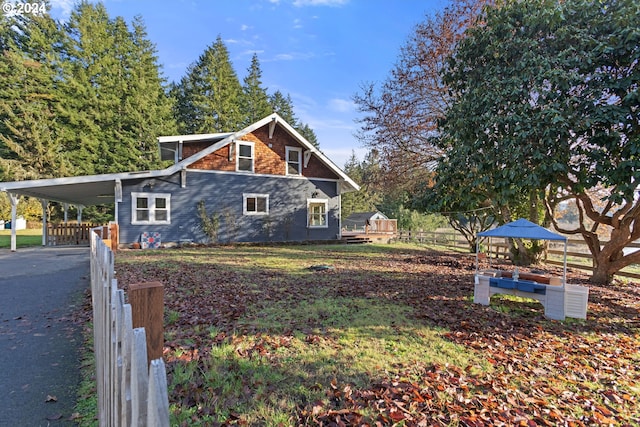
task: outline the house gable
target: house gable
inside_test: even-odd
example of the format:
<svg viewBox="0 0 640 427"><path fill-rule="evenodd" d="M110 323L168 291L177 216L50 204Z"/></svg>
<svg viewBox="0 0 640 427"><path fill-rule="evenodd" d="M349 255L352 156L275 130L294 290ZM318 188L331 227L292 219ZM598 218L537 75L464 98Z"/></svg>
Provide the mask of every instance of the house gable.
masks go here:
<svg viewBox="0 0 640 427"><path fill-rule="evenodd" d="M302 177L337 180L340 184L340 192L358 191L360 187L319 150L311 144L278 115L274 113L238 132L229 134L215 134L219 138L212 144L199 147L206 147L181 160L165 171L169 172L192 169L231 172L235 171L256 174L289 176L287 161L287 150L292 150L301 154L300 158L295 160L299 162ZM198 147L199 135L181 135L157 138L164 145L179 141L189 142L189 146ZM240 168L238 160L238 151L242 151L244 165ZM250 146L251 159L245 158L250 149L241 146L244 140ZM202 141L211 141L213 134L202 135ZM244 167L250 159L252 168Z"/></svg>
<svg viewBox="0 0 640 427"><path fill-rule="evenodd" d="M337 174L324 164L315 156L309 156L308 161L304 162L304 152L309 150L282 127L278 126L271 130L269 123L264 126L246 134L198 160L191 164L188 168L193 169L236 172L237 155L236 157L237 144L244 142L253 143L254 167L253 173L269 175L287 175L287 149L299 149L300 155L301 176L309 178L337 179L341 178ZM187 152L191 156L210 147L213 143L207 142L193 143L183 149L184 158L188 161Z"/></svg>

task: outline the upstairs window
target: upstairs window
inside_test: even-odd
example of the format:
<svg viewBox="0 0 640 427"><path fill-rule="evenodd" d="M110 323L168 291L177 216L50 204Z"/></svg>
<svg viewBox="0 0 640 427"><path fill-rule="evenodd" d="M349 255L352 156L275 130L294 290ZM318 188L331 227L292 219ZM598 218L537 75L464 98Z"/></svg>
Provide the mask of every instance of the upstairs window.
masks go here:
<svg viewBox="0 0 640 427"><path fill-rule="evenodd" d="M170 194L166 193L132 193L132 224L170 224Z"/></svg>
<svg viewBox="0 0 640 427"><path fill-rule="evenodd" d="M254 172L254 144L250 142L237 142L237 166L236 170L246 172Z"/></svg>
<svg viewBox="0 0 640 427"><path fill-rule="evenodd" d="M269 195L263 194L243 194L243 215L267 215L269 212Z"/></svg>
<svg viewBox="0 0 640 427"><path fill-rule="evenodd" d="M302 175L302 149L295 147L286 147L286 160L287 166L286 175Z"/></svg>
<svg viewBox="0 0 640 427"><path fill-rule="evenodd" d="M327 228L328 224L327 220L328 202L326 199L308 199L307 203L308 209L308 228Z"/></svg>

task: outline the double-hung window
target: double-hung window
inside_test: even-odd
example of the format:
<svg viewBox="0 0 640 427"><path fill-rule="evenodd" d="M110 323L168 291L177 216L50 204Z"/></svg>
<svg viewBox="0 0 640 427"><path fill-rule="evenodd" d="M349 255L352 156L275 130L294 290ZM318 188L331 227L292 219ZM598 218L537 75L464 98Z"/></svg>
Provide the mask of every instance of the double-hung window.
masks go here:
<svg viewBox="0 0 640 427"><path fill-rule="evenodd" d="M309 228L328 228L327 214L328 210L328 201L325 199L317 199L307 199L307 209L308 213L307 215Z"/></svg>
<svg viewBox="0 0 640 427"><path fill-rule="evenodd" d="M254 143L250 142L237 142L237 149L236 170L246 172L254 172Z"/></svg>
<svg viewBox="0 0 640 427"><path fill-rule="evenodd" d="M269 212L269 194L243 194L243 215L267 215Z"/></svg>
<svg viewBox="0 0 640 427"><path fill-rule="evenodd" d="M132 224L170 224L170 193L140 193L132 192Z"/></svg>
<svg viewBox="0 0 640 427"><path fill-rule="evenodd" d="M297 147L286 147L286 175L302 175L302 149Z"/></svg>

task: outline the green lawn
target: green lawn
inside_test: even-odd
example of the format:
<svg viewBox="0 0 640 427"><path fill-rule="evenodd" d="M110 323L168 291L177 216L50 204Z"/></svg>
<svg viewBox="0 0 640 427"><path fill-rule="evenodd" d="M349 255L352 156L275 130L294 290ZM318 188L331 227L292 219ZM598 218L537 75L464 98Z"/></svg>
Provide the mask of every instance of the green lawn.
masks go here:
<svg viewBox="0 0 640 427"><path fill-rule="evenodd" d="M25 230L17 230L16 243L18 248L25 247L38 246L42 245L42 229L27 229ZM11 230L6 229L2 229L0 232L0 248L10 248L11 236Z"/></svg>
<svg viewBox="0 0 640 427"><path fill-rule="evenodd" d="M538 302L495 298L489 307L473 304L473 254L437 252L418 245L359 245L228 246L148 251L124 251L117 253L116 268L119 286L159 279L165 286L165 344L172 426L242 425L283 426L296 425L439 425L448 426L477 425L499 419L506 425L619 425L640 419L638 377L640 336L636 324L638 300L635 285L624 288L590 288L588 320L547 321ZM83 426L94 425L94 416L79 409ZM87 376L90 390L92 371ZM310 266L327 266L317 270Z"/></svg>

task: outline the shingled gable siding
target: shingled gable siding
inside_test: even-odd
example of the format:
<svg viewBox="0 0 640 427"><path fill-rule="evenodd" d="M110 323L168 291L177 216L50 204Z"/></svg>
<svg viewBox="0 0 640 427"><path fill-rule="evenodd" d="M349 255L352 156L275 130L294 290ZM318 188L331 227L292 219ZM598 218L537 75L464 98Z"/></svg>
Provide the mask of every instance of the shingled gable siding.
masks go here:
<svg viewBox="0 0 640 427"><path fill-rule="evenodd" d="M286 168L285 163L286 147L302 147L296 140L280 127L276 126L273 137L269 140L268 125L242 137L243 141L254 142L255 174L280 175L285 175ZM190 168L194 169L228 171L236 171L235 154L229 162L229 145L192 164ZM313 155L306 168L302 168L302 175L309 178L338 179L339 177L323 164ZM189 144L189 151L185 151L187 146L183 150L184 158L193 154L209 145L199 144Z"/></svg>
<svg viewBox="0 0 640 427"><path fill-rule="evenodd" d="M284 177L246 174L227 174L222 172L200 171L187 171L186 188L181 187L180 174L158 180L135 180L123 181L123 201L119 205L120 243L125 244L138 243L142 232L159 232L163 243L185 241L206 242L207 238L201 229L197 211L197 203L204 199L209 213L216 212L221 215L219 242L249 242L331 240L336 239L339 233L339 196L337 192L337 182L320 180L289 179ZM131 192L171 193L171 223L156 225L131 225ZM328 227L316 229L307 227L307 199L315 194L316 198L326 199L328 203ZM269 214L265 216L243 215L243 193L269 194ZM148 188L153 181L153 188Z"/></svg>

